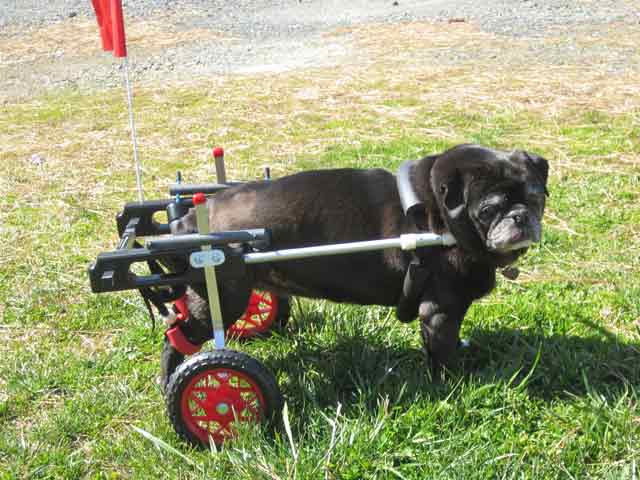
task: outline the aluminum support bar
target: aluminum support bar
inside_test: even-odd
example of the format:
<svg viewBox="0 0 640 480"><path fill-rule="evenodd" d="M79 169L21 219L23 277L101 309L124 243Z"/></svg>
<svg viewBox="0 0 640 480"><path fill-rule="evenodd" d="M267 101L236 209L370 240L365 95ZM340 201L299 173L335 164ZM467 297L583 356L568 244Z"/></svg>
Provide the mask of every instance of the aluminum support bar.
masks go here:
<svg viewBox="0 0 640 480"><path fill-rule="evenodd" d="M234 231L228 231L215 233L201 234L192 234L176 235L166 238L161 238L147 241L145 245L149 250L169 250L183 248L192 248L207 245L211 246L224 245L231 243L239 243L260 241L264 241L268 239L267 232L263 229L250 229L252 230Z"/></svg>
<svg viewBox="0 0 640 480"><path fill-rule="evenodd" d="M263 252L249 253L244 255L244 261L248 264L264 263L298 259L381 250L391 248L400 248L404 250L414 250L419 247L432 246L450 246L456 243L455 238L450 234L446 233L442 235L430 233L420 233L416 234L405 234L395 238L327 245L314 246Z"/></svg>
<svg viewBox="0 0 640 480"><path fill-rule="evenodd" d="M214 335L214 343L216 349L223 349L225 346L224 328L215 268L214 266L205 266L204 269L208 298L209 307L212 320ZM208 210L204 194L195 194L193 200L196 211L196 218L198 231L200 235L209 235L210 229L208 215ZM202 245L200 250L205 251L212 250L210 245Z"/></svg>

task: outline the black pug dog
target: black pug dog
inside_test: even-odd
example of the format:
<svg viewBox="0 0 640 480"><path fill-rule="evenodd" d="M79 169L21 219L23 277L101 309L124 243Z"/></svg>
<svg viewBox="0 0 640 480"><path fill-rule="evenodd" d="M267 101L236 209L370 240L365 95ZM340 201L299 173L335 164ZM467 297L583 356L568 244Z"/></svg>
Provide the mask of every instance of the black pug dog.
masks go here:
<svg viewBox="0 0 640 480"><path fill-rule="evenodd" d="M453 234L457 243L453 246L425 247L412 252L396 249L294 260L250 266L251 286L278 294L327 299L338 302L396 306L398 318L405 322L420 318L424 347L435 374L450 362L458 344L461 323L471 303L494 289L497 269L511 264L541 237L541 221L545 204L548 163L544 158L523 151L503 152L476 145L461 145L407 164L408 182L416 201L405 215L394 174L382 169L343 169L307 171L271 181L253 182L233 187L208 199L211 231L270 228L272 236L271 249L277 249L387 238L420 231ZM191 316L184 326L190 339L200 344L212 337L210 318L202 287L188 290L188 300ZM196 232L195 212L191 211L173 224L175 234ZM244 303L231 307L223 305L225 326L231 324L243 312L249 293L247 289Z"/></svg>

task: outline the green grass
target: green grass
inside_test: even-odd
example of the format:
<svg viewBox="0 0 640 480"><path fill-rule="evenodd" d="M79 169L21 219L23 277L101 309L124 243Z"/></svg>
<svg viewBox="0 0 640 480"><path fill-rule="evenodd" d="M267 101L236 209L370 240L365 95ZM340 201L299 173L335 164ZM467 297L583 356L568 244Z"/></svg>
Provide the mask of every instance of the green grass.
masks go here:
<svg viewBox="0 0 640 480"><path fill-rule="evenodd" d="M0 160L3 170L1 213L3 252L0 268L0 478L498 478L630 478L638 472L640 427L640 207L639 128L636 114L609 115L600 111L566 111L550 116L530 111L494 110L478 115L447 104L424 106L413 90L396 99L380 99L380 108L411 108L410 122L365 103L337 111L321 103L308 105L288 95L256 94L256 104L230 100L263 85L250 79L221 87L219 98L198 87L140 90L136 98L148 196L162 196L177 167L191 180L205 180L210 171L206 164L207 146L220 142L229 147L229 169L235 178L257 178L263 165L271 164L277 175L304 169L340 166L396 168L402 161L470 140L501 148L526 148L548 156L552 170L544 239L519 263L524 275L516 282L501 280L495 292L471 308L462 330L473 344L442 383L431 382L426 372L416 323L404 325L396 321L392 310L303 301L294 306L292 318L284 334L234 347L261 359L276 375L287 402L296 455L282 427L272 434L251 428L220 454L190 449L175 435L165 415L162 396L156 383L162 329L151 330L142 302L132 293L95 296L89 291L86 268L97 253L115 245L114 213L135 196L122 105L103 96L64 92L22 104L0 106ZM35 168L27 161L34 152L45 156L45 166ZM159 441L148 440L134 428L148 432ZM446 137L424 130L446 129Z"/></svg>

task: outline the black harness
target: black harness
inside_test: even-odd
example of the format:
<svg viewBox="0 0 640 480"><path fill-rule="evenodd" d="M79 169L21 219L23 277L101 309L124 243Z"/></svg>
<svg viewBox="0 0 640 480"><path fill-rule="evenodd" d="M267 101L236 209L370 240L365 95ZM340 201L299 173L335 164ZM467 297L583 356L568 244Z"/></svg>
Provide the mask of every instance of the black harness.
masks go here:
<svg viewBox="0 0 640 480"><path fill-rule="evenodd" d="M429 272L424 264L424 260L416 249L411 254L411 260L405 274L402 291L397 307L396 313L399 320L403 322L410 322L416 317L424 288L429 276ZM399 167L396 177L398 191L403 211L408 220L420 231L425 232L428 227L424 202L420 200L412 185L411 178L412 172L418 161L406 161Z"/></svg>

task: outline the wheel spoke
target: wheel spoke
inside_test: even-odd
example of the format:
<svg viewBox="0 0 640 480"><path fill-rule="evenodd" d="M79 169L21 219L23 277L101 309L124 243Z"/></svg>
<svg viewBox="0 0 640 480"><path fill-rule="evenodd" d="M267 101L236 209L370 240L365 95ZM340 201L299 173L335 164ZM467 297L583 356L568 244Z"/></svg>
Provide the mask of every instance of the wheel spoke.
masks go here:
<svg viewBox="0 0 640 480"><path fill-rule="evenodd" d="M247 320L243 317L242 317L233 324L229 329L229 331L233 333L234 332L238 333L238 331L241 331L246 328Z"/></svg>
<svg viewBox="0 0 640 480"><path fill-rule="evenodd" d="M214 378L220 382L221 386L223 385L227 385L229 381L231 375L227 372L214 371L213 374Z"/></svg>
<svg viewBox="0 0 640 480"><path fill-rule="evenodd" d="M216 413L206 413L205 411L205 415L192 415L192 418L197 421L206 421L204 422L211 421L215 421L219 422L219 415Z"/></svg>
<svg viewBox="0 0 640 480"><path fill-rule="evenodd" d="M249 316L247 316L247 318L243 321L247 324L255 326L259 326L259 322L258 324L253 318L253 315ZM246 328L248 327L243 327Z"/></svg>
<svg viewBox="0 0 640 480"><path fill-rule="evenodd" d="M241 386L234 388L239 392L250 392L254 394L254 396L256 395L255 392L255 388L251 386L245 387Z"/></svg>
<svg viewBox="0 0 640 480"><path fill-rule="evenodd" d="M230 421L226 421L228 422L219 422L220 426L212 435L213 436L219 435L220 436L224 436L222 432L226 432L227 436L232 434L232 432L229 427Z"/></svg>
<svg viewBox="0 0 640 480"><path fill-rule="evenodd" d="M264 303L270 306L272 306L273 301L270 295L263 295L262 297L261 295L260 303Z"/></svg>
<svg viewBox="0 0 640 480"><path fill-rule="evenodd" d="M213 390L215 390L215 387L207 386L203 387L193 387L191 390L191 392L196 392L203 393L207 394Z"/></svg>
<svg viewBox="0 0 640 480"><path fill-rule="evenodd" d="M205 402L201 399L192 393L190 396L191 401L192 400L201 408L206 412L207 412L208 408Z"/></svg>
<svg viewBox="0 0 640 480"><path fill-rule="evenodd" d="M247 411L246 410L250 411L253 415L254 418L260 418L260 411L256 407L251 405L247 405L243 411Z"/></svg>

